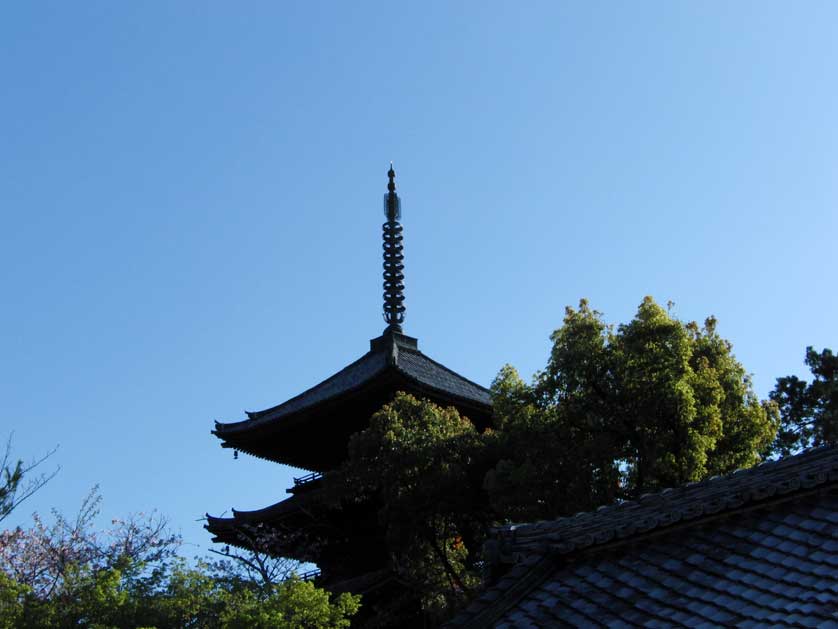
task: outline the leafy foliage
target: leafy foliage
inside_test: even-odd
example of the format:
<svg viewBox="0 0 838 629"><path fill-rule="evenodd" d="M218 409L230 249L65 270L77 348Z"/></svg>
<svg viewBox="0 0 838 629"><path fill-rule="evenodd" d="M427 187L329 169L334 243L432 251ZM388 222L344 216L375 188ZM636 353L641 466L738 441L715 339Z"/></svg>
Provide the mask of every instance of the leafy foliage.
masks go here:
<svg viewBox="0 0 838 629"><path fill-rule="evenodd" d="M242 589L228 599L221 617L221 627L233 629L274 629L341 628L350 626L349 618L360 609L359 597L344 592L332 603L328 592L315 587L312 583L292 578L261 591L253 588Z"/></svg>
<svg viewBox="0 0 838 629"><path fill-rule="evenodd" d="M169 532L165 519L156 514L131 516L123 520L113 520L108 531L96 531L94 525L101 499L94 489L74 519L55 513L50 525L36 515L32 528L0 532L0 628L12 627L48 629L81 626L95 628L173 627L220 628L281 628L285 629L349 627L350 618L359 610L359 598L345 593L332 601L328 593L292 575L283 580L271 581L286 576L279 562L238 553L225 554L224 559L212 562L200 561L190 565L176 554L180 539Z"/></svg>
<svg viewBox="0 0 838 629"><path fill-rule="evenodd" d="M102 532L94 528L102 499L95 487L85 499L76 517L69 519L57 512L53 512L53 521L48 524L36 513L33 517L33 525L29 530L17 529L0 532L0 569L40 598L49 598L58 592L67 592L69 587L65 581L75 583L87 578L88 574L119 570L127 579L135 576L127 567L161 564L174 556L181 538L169 532L166 519L158 514L141 514L112 520L110 529Z"/></svg>
<svg viewBox="0 0 838 629"><path fill-rule="evenodd" d="M774 445L775 453L786 455L802 448L838 442L838 359L829 348L825 348L819 353L811 347L807 347L805 361L814 377L810 383L795 376L789 376L778 378L775 388L769 396L779 406L782 423Z"/></svg>
<svg viewBox="0 0 838 629"><path fill-rule="evenodd" d="M157 573L142 572L141 566L126 560L122 567L96 571L87 566L69 567L60 589L47 599L36 596L29 589L0 573L0 627L10 627L47 629L79 626L109 628L160 627L190 627L236 629L297 629L310 628L337 629L349 626L351 617L359 608L359 598L345 593L332 602L327 592L295 577L263 588L251 582L233 582L212 578L203 562L191 569L181 560ZM141 578L128 578L127 573L141 573Z"/></svg>
<svg viewBox="0 0 838 629"><path fill-rule="evenodd" d="M468 553L466 539L474 539L487 517L479 490L481 477L480 465L486 445L469 420L460 416L454 408L444 408L406 394L398 394L392 402L373 415L369 427L352 438L349 448L349 458L340 473L331 477L341 495L351 494L359 501L373 501L381 506L379 516L386 535L392 565L401 579L414 591L420 593L422 607L430 617L453 604L478 583L478 574L473 566L477 555Z"/></svg>
<svg viewBox="0 0 838 629"><path fill-rule="evenodd" d="M708 318L703 326L679 321L648 297L641 303L634 319L613 329L583 299L577 309L567 308L563 326L552 334L553 347L547 366L528 387L510 366L502 370L492 387L505 455L487 479L491 500L500 516L515 519L552 518L666 487L670 487L757 463L772 441L778 424L776 406L758 401L743 366L732 356L732 345L717 334L715 318Z"/></svg>
<svg viewBox="0 0 838 629"><path fill-rule="evenodd" d="M23 606L21 602L28 595L28 587L18 583L0 570L0 629L14 629L21 625L23 613Z"/></svg>

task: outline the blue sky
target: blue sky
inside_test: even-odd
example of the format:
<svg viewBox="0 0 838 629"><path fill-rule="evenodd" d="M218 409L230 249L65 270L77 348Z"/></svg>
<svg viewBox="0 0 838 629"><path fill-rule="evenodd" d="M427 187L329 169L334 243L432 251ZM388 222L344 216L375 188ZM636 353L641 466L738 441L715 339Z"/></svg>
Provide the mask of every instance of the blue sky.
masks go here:
<svg viewBox="0 0 838 629"><path fill-rule="evenodd" d="M465 3L431 2L396 9L392 3L251 2L7 3L0 10L0 273L4 304L0 312L0 435L14 430L16 454L29 459L58 444L59 476L20 510L13 524L26 522L31 511L74 510L90 486L99 483L108 517L155 508L168 515L197 554L210 544L199 520L203 513L262 507L282 497L294 471L223 450L209 433L214 419L232 421L296 395L361 355L381 331L380 228L388 162L395 162L405 224L407 331L427 354L484 385L509 361L528 377L546 363L550 332L561 323L564 307L586 297L612 322L628 321L645 294L674 302L678 317L701 320L712 313L764 398L778 376L805 372L804 347L837 347L838 295L834 287L838 194L837 4L827 2Z"/></svg>

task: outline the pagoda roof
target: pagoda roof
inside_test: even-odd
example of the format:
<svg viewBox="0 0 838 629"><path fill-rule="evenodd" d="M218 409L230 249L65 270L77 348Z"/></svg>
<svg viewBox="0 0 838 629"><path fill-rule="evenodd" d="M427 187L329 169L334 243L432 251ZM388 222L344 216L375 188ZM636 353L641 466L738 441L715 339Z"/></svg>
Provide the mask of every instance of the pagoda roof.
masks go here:
<svg viewBox="0 0 838 629"><path fill-rule="evenodd" d="M333 493L321 486L313 488L261 509L246 511L233 509L231 517L214 517L207 514L205 527L213 536L213 542L226 544L246 549L258 548L271 554L318 564L324 572L328 572L330 581L350 578L367 570L376 570L386 564L387 557L378 527L377 511L369 502L336 501Z"/></svg>
<svg viewBox="0 0 838 629"><path fill-rule="evenodd" d="M232 517L216 517L206 514L207 524L203 527L214 535L213 542L229 544L242 547L248 547L247 539L240 534L249 527L275 524L290 516L298 516L305 513L307 507L317 501L316 492L310 492L306 494L295 495L264 508L255 510L240 510L232 509Z"/></svg>
<svg viewBox="0 0 838 629"><path fill-rule="evenodd" d="M834 532L838 519L838 448L825 447L699 482L558 520L499 527L487 545L487 558L495 570L502 564L514 566L445 626L475 629L486 627L563 626L735 626L834 622L838 608L838 541Z"/></svg>
<svg viewBox="0 0 838 629"><path fill-rule="evenodd" d="M352 404L359 407L359 413L367 413L365 420L398 390L423 396L441 404L452 405L478 423L487 422L491 414L490 390L465 378L419 351L416 339L397 332L387 331L382 336L370 341L370 351L349 365L313 387L279 405L264 410L247 413L247 419L230 423L216 422L213 433L223 441L222 446L236 448L264 458L288 463L306 469L319 469L317 464L287 456L268 443L279 434L303 430L302 425L308 422L321 423L329 415L327 430L337 429L335 416L347 417ZM364 401L376 405L371 410L365 406L361 411ZM361 428L354 426L352 433Z"/></svg>

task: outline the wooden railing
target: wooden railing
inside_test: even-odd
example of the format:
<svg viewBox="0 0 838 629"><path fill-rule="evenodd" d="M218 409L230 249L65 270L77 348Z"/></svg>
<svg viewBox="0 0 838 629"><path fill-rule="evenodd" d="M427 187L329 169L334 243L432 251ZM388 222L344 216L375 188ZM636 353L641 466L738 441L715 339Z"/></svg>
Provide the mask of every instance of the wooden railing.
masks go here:
<svg viewBox="0 0 838 629"><path fill-rule="evenodd" d="M301 477L294 477L293 479L295 488L297 487L323 478L323 474L319 472L313 472Z"/></svg>
<svg viewBox="0 0 838 629"><path fill-rule="evenodd" d="M314 568L316 569L309 570L297 576L304 581L312 581L319 577L321 573L320 569Z"/></svg>

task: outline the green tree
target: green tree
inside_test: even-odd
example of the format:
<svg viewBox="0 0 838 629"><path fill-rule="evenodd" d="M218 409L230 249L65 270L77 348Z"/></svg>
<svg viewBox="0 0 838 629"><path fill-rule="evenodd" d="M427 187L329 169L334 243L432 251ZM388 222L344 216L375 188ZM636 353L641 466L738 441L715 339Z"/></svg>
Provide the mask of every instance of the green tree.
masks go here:
<svg viewBox="0 0 838 629"><path fill-rule="evenodd" d="M525 385L510 366L503 369L493 385L498 428L502 430L505 454L486 481L493 502L499 513L517 519L549 518L592 508L615 500L634 498L642 493L695 480L757 463L775 436L778 420L774 404L758 402L746 371L733 356L731 344L717 335L715 318L708 318L703 326L679 321L648 297L643 300L633 320L613 328L583 299L577 309L567 308L563 325L552 334L553 347L546 369L536 375L533 385Z"/></svg>
<svg viewBox="0 0 838 629"><path fill-rule="evenodd" d="M349 627L351 617L360 609L360 597L345 593L341 594L333 601L325 590L316 587L311 583L293 577L278 584L274 584L266 588L245 588L234 591L228 598L221 616L221 626L225 629L337 629Z"/></svg>
<svg viewBox="0 0 838 629"><path fill-rule="evenodd" d="M0 570L0 629L15 629L21 626L24 612L24 601L28 593L28 587L18 583Z"/></svg>
<svg viewBox="0 0 838 629"><path fill-rule="evenodd" d="M337 495L353 495L357 501L371 501L380 506L379 517L385 532L392 565L401 579L420 597L423 610L431 619L442 609L453 607L478 583L479 576L474 565L480 554L468 552L478 544L468 542L481 536L488 516L481 489L486 445L470 421L452 408L442 408L426 400L421 400L400 392L392 402L373 415L369 427L351 438L348 460L339 473L332 475L331 480L337 487Z"/></svg>
<svg viewBox="0 0 838 629"><path fill-rule="evenodd" d="M782 423L773 447L776 453L786 455L802 448L838 442L838 357L827 347L819 353L810 346L806 350L805 361L813 376L812 382L808 382L793 375L779 378L770 397L779 407Z"/></svg>
<svg viewBox="0 0 838 629"><path fill-rule="evenodd" d="M77 517L69 519L55 512L54 522L48 524L35 514L32 528L0 531L0 628L57 629L76 627L133 629L138 627L216 629L262 628L297 629L338 629L347 626L360 605L360 597L344 593L334 599L325 591L294 577L273 583L269 577L282 577L281 564L264 559L225 554L223 561L198 561L191 565L175 554L180 539L169 532L164 518L154 515L114 520L109 531L94 530L100 497L94 490L84 502Z"/></svg>
<svg viewBox="0 0 838 629"><path fill-rule="evenodd" d="M205 562L191 568L180 560L157 575L142 572L138 566L127 560L121 569L113 568L94 570L89 565L69 567L59 589L46 599L34 595L31 590L0 573L0 629L61 629L73 627L116 628L156 627L160 629L187 627L206 629L341 629L349 626L351 618L360 608L360 597L344 593L332 600L329 593L295 577L277 584L262 586L253 582L235 582L215 578ZM142 578L127 579L129 572L141 572Z"/></svg>

